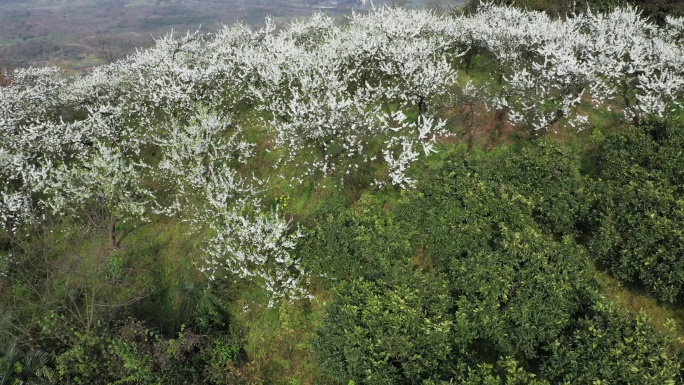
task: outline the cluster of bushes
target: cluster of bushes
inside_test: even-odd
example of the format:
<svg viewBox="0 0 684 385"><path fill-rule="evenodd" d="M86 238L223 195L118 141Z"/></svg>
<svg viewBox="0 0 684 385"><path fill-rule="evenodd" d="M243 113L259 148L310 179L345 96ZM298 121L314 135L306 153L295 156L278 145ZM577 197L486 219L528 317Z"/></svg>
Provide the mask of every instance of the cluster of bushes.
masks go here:
<svg viewBox="0 0 684 385"><path fill-rule="evenodd" d="M90 328L75 323L74 316L64 309L35 315L39 323L32 331L33 341L23 338L10 341L0 357L0 384L214 384L232 383L241 377L241 369L247 359L244 347L244 335L215 297L206 293L196 304L189 326L181 325L175 334L170 331L164 332L152 322L146 322L133 316L115 317L109 321L100 319ZM3 332L9 332L11 325L3 325ZM13 327L29 326L17 324Z"/></svg>
<svg viewBox="0 0 684 385"><path fill-rule="evenodd" d="M650 123L609 136L599 155L597 176L581 172L581 158L547 141L471 156L457 150L424 173L418 188L391 202L365 196L356 208L320 214L302 250L312 270L324 275L335 297L318 332L315 348L322 368L331 378L358 383L389 384L442 383L448 381L476 384L521 383L680 383L681 356L672 349L672 340L659 332L644 317L634 318L616 309L601 293L592 269L592 256L604 264L617 276L642 285L657 297L667 300L681 300L682 268L677 265L684 249L682 206L681 175L681 142L680 129L661 123Z"/></svg>
<svg viewBox="0 0 684 385"><path fill-rule="evenodd" d="M602 150L598 163L602 200L596 211L595 233L590 243L591 254L615 276L625 281L641 284L660 300L670 302L680 302L684 293L684 183L684 127L677 125L669 125L659 121L649 121L638 127L632 127L609 138Z"/></svg>

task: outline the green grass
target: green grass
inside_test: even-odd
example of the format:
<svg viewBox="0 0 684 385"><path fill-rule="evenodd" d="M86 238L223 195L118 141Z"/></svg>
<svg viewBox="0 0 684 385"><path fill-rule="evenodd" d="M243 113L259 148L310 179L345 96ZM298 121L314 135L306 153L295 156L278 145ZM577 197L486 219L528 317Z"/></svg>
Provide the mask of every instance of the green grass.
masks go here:
<svg viewBox="0 0 684 385"><path fill-rule="evenodd" d="M22 42L22 38L18 37L11 38L7 37L3 37L5 38L0 38L0 47L18 44Z"/></svg>
<svg viewBox="0 0 684 385"><path fill-rule="evenodd" d="M272 308L266 307L258 297L258 292L247 292L234 303L235 320L247 330L245 349L249 358L249 363L244 370L247 383L294 384L320 384L322 379L317 367L315 357L310 343L315 334L315 328L325 308L320 300L306 301L291 304L283 302Z"/></svg>
<svg viewBox="0 0 684 385"><path fill-rule="evenodd" d="M676 304L665 304L659 302L644 291L636 287L626 285L620 281L603 272L597 271L595 276L605 294L624 311L636 315L640 313L646 314L656 328L666 333L671 333L668 324L674 325L674 331L678 346L684 346L684 308Z"/></svg>

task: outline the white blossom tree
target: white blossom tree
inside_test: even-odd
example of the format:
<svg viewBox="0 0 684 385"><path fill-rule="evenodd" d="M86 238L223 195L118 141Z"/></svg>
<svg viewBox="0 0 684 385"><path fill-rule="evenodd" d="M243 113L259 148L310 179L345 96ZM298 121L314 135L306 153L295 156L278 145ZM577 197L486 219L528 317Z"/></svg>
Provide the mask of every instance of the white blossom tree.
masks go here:
<svg viewBox="0 0 684 385"><path fill-rule="evenodd" d="M58 166L54 171L44 190L49 196L42 202L57 215L79 215L85 217L92 227L99 227L104 224L111 247L117 247L116 225L119 220L138 219L145 219L150 207L155 202L152 192L142 187L140 167L144 166L133 161L117 148L113 148L105 143L96 142L91 152L80 155L77 163Z"/></svg>

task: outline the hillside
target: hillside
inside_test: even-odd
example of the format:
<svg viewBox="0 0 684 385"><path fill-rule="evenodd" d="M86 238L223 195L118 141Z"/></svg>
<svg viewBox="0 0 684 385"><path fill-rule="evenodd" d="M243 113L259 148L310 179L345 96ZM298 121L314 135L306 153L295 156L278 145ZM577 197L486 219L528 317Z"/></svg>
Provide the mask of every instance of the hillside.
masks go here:
<svg viewBox="0 0 684 385"><path fill-rule="evenodd" d="M463 384L682 384L684 271L684 126L681 103L684 92L684 19L667 17L662 27L642 18L634 7L557 19L542 13L486 3L470 14L442 15L422 10L383 8L339 22L324 13L280 26L270 17L260 29L237 23L211 33L167 34L147 49L76 76L56 67L32 67L7 73L0 91L0 356L0 384L221 384L226 383Z"/></svg>
<svg viewBox="0 0 684 385"><path fill-rule="evenodd" d="M171 30L182 32L200 30L206 33L237 22L241 22L253 27L261 26L265 17L271 16L280 24L285 24L295 18L305 18L318 11L324 10L334 16L350 13L353 6L359 11L366 10L355 2L335 2L335 6L326 5L324 1L293 1L193 0L161 1L143 0L134 1L120 0L96 1L53 1L32 0L20 2L6 1L0 2L0 67L23 68L31 66L58 66L66 70L81 72L92 66L110 63L134 53L136 49L152 46L155 38L165 35Z"/></svg>

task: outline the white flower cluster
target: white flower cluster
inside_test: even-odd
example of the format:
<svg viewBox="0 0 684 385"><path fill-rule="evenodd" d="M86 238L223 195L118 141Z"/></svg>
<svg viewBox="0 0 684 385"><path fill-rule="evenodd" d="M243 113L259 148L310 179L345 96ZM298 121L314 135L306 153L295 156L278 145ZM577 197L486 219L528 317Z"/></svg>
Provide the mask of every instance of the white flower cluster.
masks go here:
<svg viewBox="0 0 684 385"><path fill-rule="evenodd" d="M299 231L292 233L290 229L290 223L282 218L278 210L264 213L257 209L249 215L244 215L243 209L225 209L215 212L210 224L215 235L208 240L206 265L202 267L212 280L220 277L228 271L239 276L262 284L271 295L269 307L279 298L298 299L311 297L305 288L308 281L306 273L291 253L294 249L297 241L302 235Z"/></svg>
<svg viewBox="0 0 684 385"><path fill-rule="evenodd" d="M623 103L626 117L636 118L648 114L662 116L680 108L684 90L684 52L682 44L682 19L668 18L668 27L660 29L643 19L635 8L618 8L607 14L574 15L565 19L552 19L540 12L530 12L511 7L484 4L475 15L455 19L457 33L461 33L460 44L493 59L498 64L492 75L500 79L500 83L486 100L495 108L506 110L512 123L524 125L541 134L562 118L572 125L588 121L584 116L576 116L576 108L581 102L590 100L597 104Z"/></svg>
<svg viewBox="0 0 684 385"><path fill-rule="evenodd" d="M297 22L281 32L274 33L271 24L250 39L249 46L239 48L245 52L231 52L232 56L240 58L240 71L237 81L248 80L251 84L240 89L247 90L248 97L264 115L261 123L271 128L277 147L285 151L284 161L295 160L299 154L315 154L317 158L308 163L297 180L303 183L303 177L318 172L341 175L351 172L363 162L370 162L369 152L373 146L380 146L383 152L397 152L407 143L417 146L439 134L446 134L435 118L419 121L421 116L430 117L440 102L447 99L456 74L450 64L459 54L449 49L448 19L428 12L383 9L368 16L353 16L346 27L339 27L327 16L317 15L307 22ZM413 119L397 122L392 119L394 113L411 111ZM400 185L404 179L388 175L391 182ZM399 167L391 167L394 172L409 169L406 163ZM401 157L401 162L413 162L414 157ZM436 122L429 128L424 122ZM419 128L430 133L419 133ZM219 37L225 39L225 30Z"/></svg>
<svg viewBox="0 0 684 385"><path fill-rule="evenodd" d="M146 165L136 163L129 157L122 153L120 148L111 147L104 143L96 142L90 152L83 152L77 155L76 161L62 164L54 168L42 191L49 197L41 202L54 212L63 215L67 215L81 210L84 206L94 202L108 209L113 216L117 218L131 217L136 218L144 218L150 206L154 205L154 195L141 184L142 170Z"/></svg>

